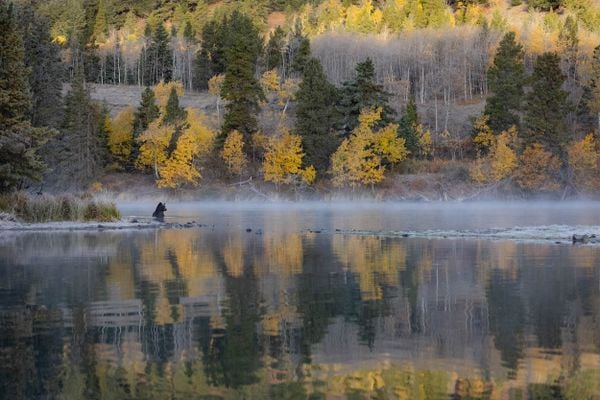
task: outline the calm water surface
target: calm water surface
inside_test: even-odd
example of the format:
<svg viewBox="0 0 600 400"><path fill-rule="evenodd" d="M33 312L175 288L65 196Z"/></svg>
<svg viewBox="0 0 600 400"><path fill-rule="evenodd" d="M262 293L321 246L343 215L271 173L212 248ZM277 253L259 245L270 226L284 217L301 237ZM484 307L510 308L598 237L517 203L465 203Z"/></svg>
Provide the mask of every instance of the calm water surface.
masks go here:
<svg viewBox="0 0 600 400"><path fill-rule="evenodd" d="M332 206L310 203L302 205L168 204L170 218L175 221L196 221L208 225L202 228L148 231L0 233L0 399L503 399L600 399L600 246L574 246L541 237L533 241L523 233L538 229L600 232L600 205L595 203L548 204L422 205L345 204ZM335 230L474 231L488 228L510 229L511 240L412 237L399 238L341 233ZM128 216L149 215L155 205L122 204L121 209Z"/></svg>

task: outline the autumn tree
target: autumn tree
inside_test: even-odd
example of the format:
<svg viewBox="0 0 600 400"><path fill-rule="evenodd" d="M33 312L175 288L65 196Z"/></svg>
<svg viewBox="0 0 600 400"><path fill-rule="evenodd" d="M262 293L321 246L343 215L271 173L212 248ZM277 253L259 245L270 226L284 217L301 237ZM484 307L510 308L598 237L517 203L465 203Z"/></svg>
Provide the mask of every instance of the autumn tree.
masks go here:
<svg viewBox="0 0 600 400"><path fill-rule="evenodd" d="M339 141L335 132L335 127L338 121L338 115L335 105L337 94L336 88L328 82L318 59L312 58L305 65L304 72L296 96L297 102L294 132L301 136L306 154L306 163L313 166L319 171L326 171L329 166L330 155L335 151Z"/></svg>
<svg viewBox="0 0 600 400"><path fill-rule="evenodd" d="M198 163L199 159L210 152L212 148L216 132L208 127L204 116L196 111L190 109L186 111L187 121L187 127L178 139L174 150L164 162L164 164L160 170L160 178L157 182L158 187L169 188L178 188L184 185L198 185L201 175Z"/></svg>
<svg viewBox="0 0 600 400"><path fill-rule="evenodd" d="M588 193L597 191L600 180L600 155L594 135L588 134L583 139L571 143L567 150L568 158L568 163L570 182L578 192Z"/></svg>
<svg viewBox="0 0 600 400"><path fill-rule="evenodd" d="M257 128L256 114L259 112L259 101L265 98L259 82L255 77L257 60L262 50L262 41L256 28L247 16L236 11L231 15L229 24L230 30L227 38L226 57L227 63L222 91L223 97L227 102L226 107L227 111L222 129L222 138L233 130L237 130L244 135L245 142L249 141L252 133L256 132Z"/></svg>
<svg viewBox="0 0 600 400"><path fill-rule="evenodd" d="M139 150L139 155L136 161L136 168L143 170L149 168L153 170L154 175L157 180L161 178L160 171L168 158L168 150L175 131L174 127L167 125L161 125L160 121L156 120L149 124L148 129L141 134L136 140L140 143Z"/></svg>
<svg viewBox="0 0 600 400"><path fill-rule="evenodd" d="M208 84L208 90L210 94L216 97L217 119L219 126L221 125L221 111L220 106L221 100L221 91L225 77L222 73L218 75L216 75L209 79Z"/></svg>
<svg viewBox="0 0 600 400"><path fill-rule="evenodd" d="M515 32L509 32L505 34L500 43L492 64L487 74L489 87L492 95L487 98L484 113L489 119L489 125L493 132L499 133L511 127L520 125L519 112L521 110L524 92L523 87L525 83L524 52L522 46L515 41Z"/></svg>
<svg viewBox="0 0 600 400"><path fill-rule="evenodd" d="M552 192L560 189L560 177L561 163L558 157L545 149L540 143L533 143L525 148L520 158L520 167L516 170L515 179L519 187L531 193Z"/></svg>
<svg viewBox="0 0 600 400"><path fill-rule="evenodd" d="M239 131L235 130L229 133L226 138L221 151L220 154L227 167L228 172L232 175L241 176L247 164L247 159L244 150L244 145L245 145L243 136Z"/></svg>
<svg viewBox="0 0 600 400"><path fill-rule="evenodd" d="M283 184L289 184L300 180L306 184L312 183L316 176L316 171L312 165L302 169L304 154L302 150L301 137L290 133L287 129L283 129L282 134L269 138L264 157L263 167L264 179L278 185Z"/></svg>
<svg viewBox="0 0 600 400"><path fill-rule="evenodd" d="M121 111L110 123L110 126L108 130L108 144L111 155L120 166L124 166L129 162L131 157L134 138L133 132L134 130L134 109L130 106Z"/></svg>
<svg viewBox="0 0 600 400"><path fill-rule="evenodd" d="M382 108L363 110L359 116L359 124L350 137L345 139L331 158L331 172L333 176L333 184L339 187L343 186L356 187L360 185L373 185L383 180L386 167L384 163L394 164L403 160L408 154L405 145L405 140L397 136L398 124L387 125L377 131L373 130L381 120Z"/></svg>
<svg viewBox="0 0 600 400"><path fill-rule="evenodd" d="M491 143L485 156L479 156L476 160L470 172L472 179L478 183L496 183L512 176L518 165L518 159L516 151L517 132L514 126L496 136L491 136Z"/></svg>
<svg viewBox="0 0 600 400"><path fill-rule="evenodd" d="M546 149L561 157L568 139L568 133L566 125L566 116L570 109L567 98L568 94L562 88L565 77L560 68L560 58L554 53L545 53L537 58L531 80L531 91L526 95L523 139L526 146L536 143L543 145Z"/></svg>

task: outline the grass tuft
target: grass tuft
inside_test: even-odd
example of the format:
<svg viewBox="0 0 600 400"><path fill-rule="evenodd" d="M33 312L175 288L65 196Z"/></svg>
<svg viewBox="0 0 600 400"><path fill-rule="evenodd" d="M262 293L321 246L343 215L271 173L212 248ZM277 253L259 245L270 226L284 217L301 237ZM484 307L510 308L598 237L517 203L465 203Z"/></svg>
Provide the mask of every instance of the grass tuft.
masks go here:
<svg viewBox="0 0 600 400"><path fill-rule="evenodd" d="M21 221L31 223L36 223L56 221L89 221L108 222L120 220L121 216L114 203L96 202L88 197L79 198L74 196L66 196L58 197L46 195L40 196L32 196L22 193L0 195L0 212L4 212L12 214Z"/></svg>

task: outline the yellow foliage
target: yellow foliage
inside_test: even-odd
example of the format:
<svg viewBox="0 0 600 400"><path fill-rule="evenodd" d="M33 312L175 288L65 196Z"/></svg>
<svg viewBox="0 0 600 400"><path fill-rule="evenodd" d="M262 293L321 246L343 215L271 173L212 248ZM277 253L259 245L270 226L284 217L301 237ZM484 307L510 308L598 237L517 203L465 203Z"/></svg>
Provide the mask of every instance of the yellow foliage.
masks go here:
<svg viewBox="0 0 600 400"><path fill-rule="evenodd" d="M373 33L379 31L383 20L383 12L374 6L372 0L363 0L360 5L351 5L347 8L346 15L346 27L348 30L362 33Z"/></svg>
<svg viewBox="0 0 600 400"><path fill-rule="evenodd" d="M429 130L424 130L423 125L418 125L416 131L417 129L418 141L418 147L419 157L424 158L431 156L433 153L433 143L432 136Z"/></svg>
<svg viewBox="0 0 600 400"><path fill-rule="evenodd" d="M516 180L519 186L526 190L539 192L544 191L554 191L560 189L560 183L557 177L560 171L561 165L560 160L551 153L545 150L542 145L536 143L531 145L526 148L520 158L521 165L516 174Z"/></svg>
<svg viewBox="0 0 600 400"><path fill-rule="evenodd" d="M599 167L600 155L598 152L596 142L592 134L589 134L581 140L571 144L568 149L568 161L572 176L572 182L578 190L585 191L592 191L597 190L599 179Z"/></svg>
<svg viewBox="0 0 600 400"><path fill-rule="evenodd" d="M485 154L491 148L495 141L494 135L491 129L488 124L489 120L489 116L485 115L485 114L475 120L474 127L477 132L473 139L473 143L480 154Z"/></svg>
<svg viewBox="0 0 600 400"><path fill-rule="evenodd" d="M397 125L391 124L375 132L371 129L381 118L381 108L369 109L363 109L359 117L359 125L353 132L350 138L345 139L333 155L331 159L331 172L333 176L333 185L338 186L346 186L355 187L359 185L372 185L381 181L384 177L385 168L382 164L384 159L392 164L401 161L408 155L404 139L396 137Z"/></svg>
<svg viewBox="0 0 600 400"><path fill-rule="evenodd" d="M178 96L180 97L184 95L184 91L183 84L179 81L171 81L167 83L161 80L154 88L154 92L159 104L160 109L164 112L172 89L174 87Z"/></svg>
<svg viewBox="0 0 600 400"><path fill-rule="evenodd" d="M198 112L192 109L187 109L187 120L188 126L179 138L175 149L160 169L160 178L157 183L158 187L177 188L183 185L188 184L197 185L201 175L195 164L195 160L212 149L216 132L212 130L205 125L205 117Z"/></svg>
<svg viewBox="0 0 600 400"><path fill-rule="evenodd" d="M305 183L310 184L316 178L316 172L312 166L305 170L301 169L302 161L304 155L301 144L301 137L290 133L287 129L284 129L282 134L277 137L271 137L268 142L264 158L263 167L264 179L278 184L288 184L293 182L299 176Z"/></svg>
<svg viewBox="0 0 600 400"><path fill-rule="evenodd" d="M486 144L490 150L485 157L479 156L471 168L470 173L471 179L480 184L487 183L495 183L511 176L519 164L515 150L517 132L515 126L497 136L491 135L491 144Z"/></svg>
<svg viewBox="0 0 600 400"><path fill-rule="evenodd" d="M155 177L160 178L160 170L167 160L167 151L173 135L175 131L173 127L167 126L161 126L158 120L151 123L147 130L139 136L137 140L141 143L139 156L136 162L136 167L142 169L151 167L154 169Z"/></svg>
<svg viewBox="0 0 600 400"><path fill-rule="evenodd" d="M133 142L134 109L130 106L121 111L112 121L108 121L110 126L108 130L108 146L111 153L120 163L126 163L131 155Z"/></svg>
<svg viewBox="0 0 600 400"><path fill-rule="evenodd" d="M215 96L220 97L221 91L222 86L224 81L225 75L221 74L217 75L216 75L209 79L208 84L208 89L209 93Z"/></svg>
<svg viewBox="0 0 600 400"><path fill-rule="evenodd" d="M267 71L262 75L260 82L265 91L278 91L280 87L280 77L276 68L271 70Z"/></svg>
<svg viewBox="0 0 600 400"><path fill-rule="evenodd" d="M247 164L247 160L243 149L244 145L243 136L239 131L233 130L228 135L225 141L221 154L222 159L225 161L229 173L233 175L241 175Z"/></svg>

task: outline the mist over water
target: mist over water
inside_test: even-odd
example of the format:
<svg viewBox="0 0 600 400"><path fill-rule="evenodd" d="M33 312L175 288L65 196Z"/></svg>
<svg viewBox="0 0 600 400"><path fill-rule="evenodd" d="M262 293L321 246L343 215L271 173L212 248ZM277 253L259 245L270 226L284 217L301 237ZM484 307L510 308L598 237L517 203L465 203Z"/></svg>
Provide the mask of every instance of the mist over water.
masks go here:
<svg viewBox="0 0 600 400"><path fill-rule="evenodd" d="M568 229L583 229L592 233L600 224L600 205L593 203L475 203L471 204L303 203L167 203L171 221L204 223L202 228L143 231L81 232L34 232L3 234L0 241L0 398L256 398L399 398L418 399L553 398L582 399L600 396L600 246L557 245L551 240L522 241L527 232L567 233ZM149 216L156 204L119 204L124 216ZM494 240L458 236L462 232L490 232L514 232ZM386 236L380 232L414 232L410 238ZM428 232L443 232L457 235L423 237Z"/></svg>

